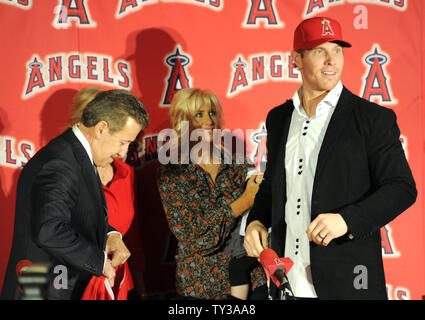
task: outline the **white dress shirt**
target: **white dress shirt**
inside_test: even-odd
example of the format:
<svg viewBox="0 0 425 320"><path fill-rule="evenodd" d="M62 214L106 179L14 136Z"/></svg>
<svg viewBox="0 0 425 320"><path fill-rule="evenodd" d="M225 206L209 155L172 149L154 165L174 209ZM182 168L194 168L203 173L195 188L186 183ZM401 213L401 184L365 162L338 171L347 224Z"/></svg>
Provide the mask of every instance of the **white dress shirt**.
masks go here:
<svg viewBox="0 0 425 320"><path fill-rule="evenodd" d="M90 145L88 141L81 131L77 125L72 126L72 130L75 135L80 142L83 146L87 153L91 161L92 165L94 165L92 153Z"/></svg>
<svg viewBox="0 0 425 320"><path fill-rule="evenodd" d="M311 221L311 205L312 191L318 157L321 146L330 120L337 104L343 88L342 83L338 83L317 106L315 114L309 118L301 104L299 93L302 90L297 90L292 99L294 106L294 110L292 114L286 147L285 163L287 200L285 206L285 220L287 225L285 255L293 260L294 264L287 275L295 297L317 297L312 281L310 265L310 253L309 242L306 231Z"/></svg>

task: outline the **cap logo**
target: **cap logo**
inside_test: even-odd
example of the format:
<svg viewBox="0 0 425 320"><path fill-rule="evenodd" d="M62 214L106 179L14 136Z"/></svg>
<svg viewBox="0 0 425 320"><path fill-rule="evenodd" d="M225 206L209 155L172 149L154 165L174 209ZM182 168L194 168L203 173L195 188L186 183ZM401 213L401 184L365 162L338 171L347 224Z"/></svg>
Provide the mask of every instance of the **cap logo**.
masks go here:
<svg viewBox="0 0 425 320"><path fill-rule="evenodd" d="M330 24L330 21L326 19L323 19L321 23L322 23L322 36L331 35L332 35L333 37L334 33Z"/></svg>

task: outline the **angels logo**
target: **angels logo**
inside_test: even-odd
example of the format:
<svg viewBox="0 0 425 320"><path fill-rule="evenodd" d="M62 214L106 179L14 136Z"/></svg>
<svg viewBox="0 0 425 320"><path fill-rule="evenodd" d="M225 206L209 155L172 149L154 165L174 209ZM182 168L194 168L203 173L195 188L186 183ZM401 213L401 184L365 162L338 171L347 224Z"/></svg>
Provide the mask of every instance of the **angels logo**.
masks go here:
<svg viewBox="0 0 425 320"><path fill-rule="evenodd" d="M119 3L117 11L115 16L116 18L120 18L135 11L142 9L143 6L147 4L157 3L157 0L140 0L142 1L134 0L120 0Z"/></svg>
<svg viewBox="0 0 425 320"><path fill-rule="evenodd" d="M37 93L47 90L51 85L63 83L70 81L98 83L114 87L119 87L130 90L132 86L132 82L130 76L130 64L121 60L115 62L114 66L112 65L113 59L110 57L94 54L70 53L72 54L57 54L46 57L44 62L39 56L35 55L27 62L27 77L22 97L25 99Z"/></svg>
<svg viewBox="0 0 425 320"><path fill-rule="evenodd" d="M27 9L31 8L32 4L31 0L0 0L0 3L3 3L15 6L22 9Z"/></svg>
<svg viewBox="0 0 425 320"><path fill-rule="evenodd" d="M0 137L0 144L2 152L4 152L3 157L0 151L0 165L11 167L23 167L31 158L34 152L35 148L33 142L23 140L18 143L14 137Z"/></svg>
<svg viewBox="0 0 425 320"><path fill-rule="evenodd" d="M330 24L330 21L326 19L323 19L322 22L323 25L322 30L322 36L330 35L334 35L334 33Z"/></svg>
<svg viewBox="0 0 425 320"><path fill-rule="evenodd" d="M143 135L143 145L141 142L137 141L132 142L129 146L126 159L126 163L136 168L141 166L145 162L154 160L158 158L158 138L156 133L151 135Z"/></svg>
<svg viewBox="0 0 425 320"><path fill-rule="evenodd" d="M87 0L59 0L59 4L54 8L55 18L52 25L56 28L59 29L67 28L71 26L71 21L74 21L77 27L96 27L96 23L91 19L90 12L86 2Z"/></svg>
<svg viewBox="0 0 425 320"><path fill-rule="evenodd" d="M149 161L154 160L158 158L158 138L157 134L153 134L153 135L144 136L144 147L143 149L144 153L143 159L144 157L144 161Z"/></svg>
<svg viewBox="0 0 425 320"><path fill-rule="evenodd" d="M190 80L186 72L186 67L192 62L188 55L184 55L180 53L179 47L177 45L175 52L167 57L165 60L166 64L171 67L170 73L166 82L166 86L161 106L169 106L174 95L177 91L181 89L190 87Z"/></svg>
<svg viewBox="0 0 425 320"><path fill-rule="evenodd" d="M45 86L41 69L42 69L43 65L38 61L37 57L34 57L34 59L31 63L27 64L31 71L30 70L29 78L27 82L26 90L25 91L25 95L30 94L35 87L44 88Z"/></svg>
<svg viewBox="0 0 425 320"><path fill-rule="evenodd" d="M120 18L126 15L134 12L141 9L146 5L152 4L156 4L160 2L160 0L119 0L119 2L116 14L116 18ZM187 3L206 7L212 9L217 10L221 10L222 6L222 0L161 0L161 2Z"/></svg>
<svg viewBox="0 0 425 320"><path fill-rule="evenodd" d="M245 68L247 65L242 59L240 56L237 61L232 65L235 69L233 80L231 85L230 94L234 93L238 88L240 86L245 87L249 86L248 85L247 77L245 72Z"/></svg>
<svg viewBox="0 0 425 320"><path fill-rule="evenodd" d="M287 53L274 53L270 54L262 53L250 56L247 63L241 56L237 56L236 61L232 63L233 71L233 75L231 75L231 81L229 85L228 97L236 94L240 91L249 89L253 84L264 83L268 81L280 81L284 80L289 81L300 81L299 73L293 64L291 55L288 51Z"/></svg>
<svg viewBox="0 0 425 320"><path fill-rule="evenodd" d="M370 66L367 74L363 82L363 92L362 97L367 100L372 101L372 97L377 97L377 103L386 104L394 104L398 102L392 98L392 92L391 88L389 84L389 77L385 73L384 66L389 60L389 56L382 52L377 44L375 44L372 53L366 54L364 60L365 64Z"/></svg>
<svg viewBox="0 0 425 320"><path fill-rule="evenodd" d="M263 22L263 27L283 27L283 23L279 21L276 8L273 0L248 0L248 7L244 25L242 26L247 27L258 27L259 21Z"/></svg>
<svg viewBox="0 0 425 320"><path fill-rule="evenodd" d="M392 228L388 225L386 225L380 229L381 237L382 254L384 258L391 257L399 257L401 253L396 250L394 245L394 241L392 237Z"/></svg>
<svg viewBox="0 0 425 320"><path fill-rule="evenodd" d="M257 144L257 146L253 155L252 159L252 163L258 168L260 168L260 171L264 172L263 168L262 167L267 161L267 148L266 150L267 133L266 128L264 123L261 123L261 125L260 129L253 133L251 138L253 142Z"/></svg>
<svg viewBox="0 0 425 320"><path fill-rule="evenodd" d="M305 18L314 14L328 10L331 7L335 5L340 5L346 2L351 3L349 4L356 3L361 3L368 2L368 4L373 4L391 8L402 11L407 8L407 0L307 0L304 12L305 12L304 16Z"/></svg>
<svg viewBox="0 0 425 320"><path fill-rule="evenodd" d="M129 145L125 162L131 166L135 168L140 167L142 163L141 152L143 151L141 145L138 141L134 141L129 144Z"/></svg>

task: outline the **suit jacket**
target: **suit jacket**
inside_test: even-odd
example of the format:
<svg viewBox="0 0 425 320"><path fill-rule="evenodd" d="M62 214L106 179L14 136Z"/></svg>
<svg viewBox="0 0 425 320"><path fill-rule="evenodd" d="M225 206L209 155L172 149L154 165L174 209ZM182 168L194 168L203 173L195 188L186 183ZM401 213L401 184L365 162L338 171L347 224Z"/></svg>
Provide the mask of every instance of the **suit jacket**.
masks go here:
<svg viewBox="0 0 425 320"><path fill-rule="evenodd" d="M332 241L325 247L310 243L311 272L314 286L319 299L387 299L381 247L380 229L415 202L417 193L414 181L399 139L400 133L394 112L354 95L344 87L338 103L330 121L320 151L313 186L311 204L311 220L315 219L319 213L341 213L349 229L346 235ZM269 241L272 249L280 256L284 256L286 234L285 211L286 194L285 161L285 149L292 113L294 109L292 99L271 110L266 118L268 159L264 178L248 218L247 225L252 221L259 219L267 228L272 227ZM354 282L360 274L356 266L365 266L367 271L366 278L366 289L356 289Z"/></svg>
<svg viewBox="0 0 425 320"><path fill-rule="evenodd" d="M112 230L108 225L108 219L104 194L100 181L84 148L72 131L70 128L44 147L26 164L21 173L18 181L13 242L2 292L2 299L18 299L22 296L17 283L16 266L22 259L27 259L33 262L47 262L52 264L53 272L56 265L66 266L66 273L57 271L57 275L61 277L59 289L52 286L48 292L48 299L79 299L92 274L100 277L103 271L104 259L104 252L107 231Z"/></svg>

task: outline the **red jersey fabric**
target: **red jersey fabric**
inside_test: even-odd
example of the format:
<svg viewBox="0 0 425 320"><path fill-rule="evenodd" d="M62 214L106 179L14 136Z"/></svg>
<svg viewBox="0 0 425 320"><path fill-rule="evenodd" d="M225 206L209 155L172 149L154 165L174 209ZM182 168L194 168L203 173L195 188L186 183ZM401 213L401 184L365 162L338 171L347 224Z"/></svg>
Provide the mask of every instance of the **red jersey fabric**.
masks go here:
<svg viewBox="0 0 425 320"><path fill-rule="evenodd" d="M107 186L103 185L108 211L108 216L109 224L124 236L129 229L134 217L134 169L119 159L114 159L113 165L115 169L114 175L112 181Z"/></svg>
<svg viewBox="0 0 425 320"><path fill-rule="evenodd" d="M113 165L115 169L112 181L107 186L103 185L108 211L108 218L109 224L117 230L124 237L129 230L134 218L134 171L132 167L118 159L114 159ZM134 284L127 261L125 264L116 268L116 275L114 288L110 288L104 276L97 277L93 276L88 285L83 295L82 300L126 300L128 291L134 288ZM137 230L133 230L130 242L135 242ZM141 249L141 242L136 246ZM127 246L132 253L131 246Z"/></svg>
<svg viewBox="0 0 425 320"><path fill-rule="evenodd" d="M129 277L131 276L127 261L126 263L116 268L116 274L114 286L115 287L111 288L107 280L104 276L98 277L93 276L90 281L83 294L82 300L127 300L128 291L132 289L130 286L133 283L129 281Z"/></svg>

